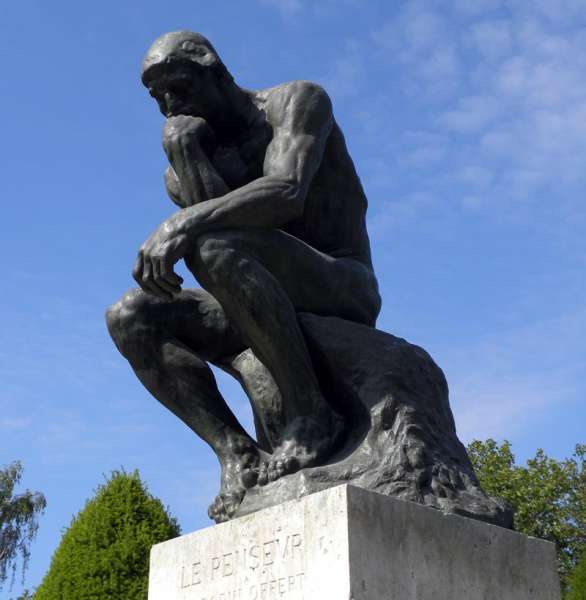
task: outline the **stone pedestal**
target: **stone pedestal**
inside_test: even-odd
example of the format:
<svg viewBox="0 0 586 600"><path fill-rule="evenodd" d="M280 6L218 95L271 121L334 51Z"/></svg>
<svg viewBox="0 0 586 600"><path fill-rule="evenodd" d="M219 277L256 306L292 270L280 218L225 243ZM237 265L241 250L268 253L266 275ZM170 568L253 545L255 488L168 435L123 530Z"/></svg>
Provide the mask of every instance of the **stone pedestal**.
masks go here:
<svg viewBox="0 0 586 600"><path fill-rule="evenodd" d="M553 544L478 521L454 515L446 515L437 510L347 485L342 485L156 545L151 552L149 600L560 600Z"/></svg>

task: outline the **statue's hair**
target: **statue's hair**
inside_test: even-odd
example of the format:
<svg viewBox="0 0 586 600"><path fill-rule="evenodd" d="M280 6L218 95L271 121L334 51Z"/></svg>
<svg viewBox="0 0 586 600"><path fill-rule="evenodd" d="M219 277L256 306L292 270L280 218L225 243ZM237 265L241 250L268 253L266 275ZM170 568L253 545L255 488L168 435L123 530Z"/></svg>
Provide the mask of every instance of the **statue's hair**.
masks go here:
<svg viewBox="0 0 586 600"><path fill-rule="evenodd" d="M202 69L211 69L222 79L232 80L232 77L221 60L217 52L209 40L201 34L185 30L166 33L159 37L150 47L143 61L141 71L141 78L144 84L159 71L172 64L187 64Z"/></svg>

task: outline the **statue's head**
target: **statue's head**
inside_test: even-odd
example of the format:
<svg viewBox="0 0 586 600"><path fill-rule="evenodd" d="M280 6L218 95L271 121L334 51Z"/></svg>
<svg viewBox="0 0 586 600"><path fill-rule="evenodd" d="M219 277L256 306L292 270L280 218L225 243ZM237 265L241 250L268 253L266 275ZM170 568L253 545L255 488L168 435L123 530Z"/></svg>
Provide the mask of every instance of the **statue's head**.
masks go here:
<svg viewBox="0 0 586 600"><path fill-rule="evenodd" d="M208 118L222 103L222 91L226 84L231 83L232 79L211 43L201 34L188 31L178 31L165 34L158 38L149 49L142 63L141 76L143 83L157 102L162 113L167 117L179 114L186 114Z"/></svg>

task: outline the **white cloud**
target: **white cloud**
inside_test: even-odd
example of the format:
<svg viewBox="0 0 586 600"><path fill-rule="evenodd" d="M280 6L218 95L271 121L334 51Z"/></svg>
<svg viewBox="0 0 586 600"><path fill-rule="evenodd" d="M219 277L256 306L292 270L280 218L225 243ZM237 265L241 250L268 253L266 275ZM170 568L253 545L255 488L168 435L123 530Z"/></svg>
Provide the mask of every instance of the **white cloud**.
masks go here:
<svg viewBox="0 0 586 600"><path fill-rule="evenodd" d="M325 89L329 91L332 96L345 96L354 95L360 93L364 79L367 60L358 43L354 41L347 41L344 46L344 50L339 58L335 59L326 73L324 74L323 81Z"/></svg>
<svg viewBox="0 0 586 600"><path fill-rule="evenodd" d="M445 43L434 48L432 52L427 56L421 58L417 63L416 68L420 77L431 83L437 83L449 89L459 83L460 73L460 64L454 46L448 43Z"/></svg>
<svg viewBox="0 0 586 600"><path fill-rule="evenodd" d="M471 133L479 131L495 120L502 108L498 101L494 97L486 96L471 96L460 99L454 109L444 112L439 118L440 124L447 129L459 133Z"/></svg>
<svg viewBox="0 0 586 600"><path fill-rule="evenodd" d="M397 60L433 92L437 94L443 88L450 88L458 83L460 75L460 64L456 49L452 43L449 24L443 16L431 10L423 3L411 1L399 13L397 17L388 21L372 32L372 39L381 52L384 61Z"/></svg>
<svg viewBox="0 0 586 600"><path fill-rule="evenodd" d="M0 430L9 431L14 431L26 429L31 425L33 419L26 417L21 417L17 418L8 418L0 419Z"/></svg>
<svg viewBox="0 0 586 600"><path fill-rule="evenodd" d="M411 1L392 19L381 25L371 36L380 53L380 65L394 64L401 77L398 88L408 97L433 107L429 114L439 114L434 123L427 121L428 134L446 133L449 137L440 150L422 141L420 148L408 146L401 163L421 169L442 165L452 172L466 172L471 163L483 163L486 192L503 204L526 198L542 196L544 202L563 193L578 195L586 180L583 158L586 152L586 20L580 11L585 4L581 0L523 5L502 12L500 1L469 2L431 4ZM438 178L420 177L420 193L427 193ZM460 205L477 208L482 204L479 195ZM465 27L459 19L464 13L467 20ZM461 135L466 135L464 152ZM579 210L577 199L572 210Z"/></svg>
<svg viewBox="0 0 586 600"><path fill-rule="evenodd" d="M311 9L316 16L323 17L327 17L344 7L353 7L357 8L366 3L366 0L321 0L318 2L311 3Z"/></svg>
<svg viewBox="0 0 586 600"><path fill-rule="evenodd" d="M381 47L391 50L399 51L403 59L412 59L425 53L432 49L441 41L445 40L445 21L440 15L429 10L417 2L408 2L395 18L389 20L372 33L373 40Z"/></svg>
<svg viewBox="0 0 586 600"><path fill-rule="evenodd" d="M513 39L510 22L502 20L496 20L494 21L484 21L473 25L467 38L470 45L476 49L486 59L492 62L511 53L513 48Z"/></svg>
<svg viewBox="0 0 586 600"><path fill-rule="evenodd" d="M444 159L446 155L446 148L439 145L430 145L424 146L420 146L412 150L406 152L401 159L401 163L406 166L417 168L425 167L435 163L437 163Z"/></svg>
<svg viewBox="0 0 586 600"><path fill-rule="evenodd" d="M469 16L474 16L501 8L503 4L503 0L453 0L453 8L459 13Z"/></svg>
<svg viewBox="0 0 586 600"><path fill-rule="evenodd" d="M302 12L306 12L310 11L315 16L321 18L326 18L341 9L350 7L359 8L366 0L320 0L320 2L313 3L306 0L259 0L260 4L277 9L281 14L285 18L297 15Z"/></svg>
<svg viewBox="0 0 586 600"><path fill-rule="evenodd" d="M446 39L446 24L443 18L439 14L429 11L415 3L410 3L406 8L400 18L401 32L406 43L403 51L405 55L414 58L417 56L421 57L431 50L444 43Z"/></svg>
<svg viewBox="0 0 586 600"><path fill-rule="evenodd" d="M470 165L464 167L455 174L455 178L465 184L473 187L479 190L484 190L488 188L494 179L494 175L492 171L484 167L477 165Z"/></svg>
<svg viewBox="0 0 586 600"><path fill-rule="evenodd" d="M373 241L380 241L387 240L390 231L397 231L413 220L421 215L426 213L433 207L437 205L436 198L432 193L426 192L415 192L383 202L378 211L371 214L368 224L369 232L370 236Z"/></svg>
<svg viewBox="0 0 586 600"><path fill-rule="evenodd" d="M464 399L454 403L457 409L457 426L459 437L466 443L474 439L500 438L509 437L530 424L536 416L548 403L548 399L554 390L544 390L541 381L532 379L511 381L499 381L497 378L480 376L464 381L455 381L452 386L453 396Z"/></svg>
<svg viewBox="0 0 586 600"><path fill-rule="evenodd" d="M586 358L583 352L583 340L586 335L586 310L572 313L486 336L470 346L454 352L445 363L450 384L452 401L460 435L464 439L510 436L519 430L529 427L534 420L540 418L542 411L550 411L571 401L586 366Z"/></svg>
<svg viewBox="0 0 586 600"><path fill-rule="evenodd" d="M261 4L273 7L279 10L284 17L290 16L298 13L302 10L303 6L301 0L260 0Z"/></svg>
<svg viewBox="0 0 586 600"><path fill-rule="evenodd" d="M480 149L496 156L506 157L516 147L514 135L510 131L500 130L484 132L480 140Z"/></svg>
<svg viewBox="0 0 586 600"><path fill-rule="evenodd" d="M539 10L544 17L556 23L563 24L572 23L576 19L583 19L586 8L586 0L557 0L553 2L550 0L534 0L532 4Z"/></svg>

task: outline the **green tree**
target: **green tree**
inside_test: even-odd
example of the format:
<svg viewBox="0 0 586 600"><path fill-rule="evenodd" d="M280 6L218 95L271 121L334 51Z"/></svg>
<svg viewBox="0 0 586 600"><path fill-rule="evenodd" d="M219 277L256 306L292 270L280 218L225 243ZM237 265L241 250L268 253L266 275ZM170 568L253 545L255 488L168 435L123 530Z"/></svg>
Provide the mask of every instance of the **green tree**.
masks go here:
<svg viewBox="0 0 586 600"><path fill-rule="evenodd" d="M147 598L149 557L150 548L154 544L178 536L180 531L177 521L171 517L160 501L149 493L136 471L131 474L116 471L96 491L95 495L73 519L53 557L48 572L35 594L35 600L99 600L103 599L138 600Z"/></svg>
<svg viewBox="0 0 586 600"><path fill-rule="evenodd" d="M565 600L586 600L586 549L569 579L569 589L568 593L565 597Z"/></svg>
<svg viewBox="0 0 586 600"><path fill-rule="evenodd" d="M574 569L583 550L586 550L586 445L577 445L572 458L558 461L547 456L541 449L524 466L516 465L509 441L499 445L493 439L485 441L473 441L468 447L469 454L482 486L487 493L503 498L515 508L515 529L522 533L551 541L556 544L560 576L564 590L567 586L568 578Z"/></svg>
<svg viewBox="0 0 586 600"><path fill-rule="evenodd" d="M28 590L24 590L15 600L32 600L35 598L34 597L33 593Z"/></svg>
<svg viewBox="0 0 586 600"><path fill-rule="evenodd" d="M0 470L0 591L6 581L10 572L12 574L11 581L13 583L18 561L22 559L22 576L23 580L30 556L30 546L38 529L38 518L43 512L46 506L46 499L41 493L28 490L21 494L15 494L15 488L21 481L23 470L21 463L17 461Z"/></svg>

